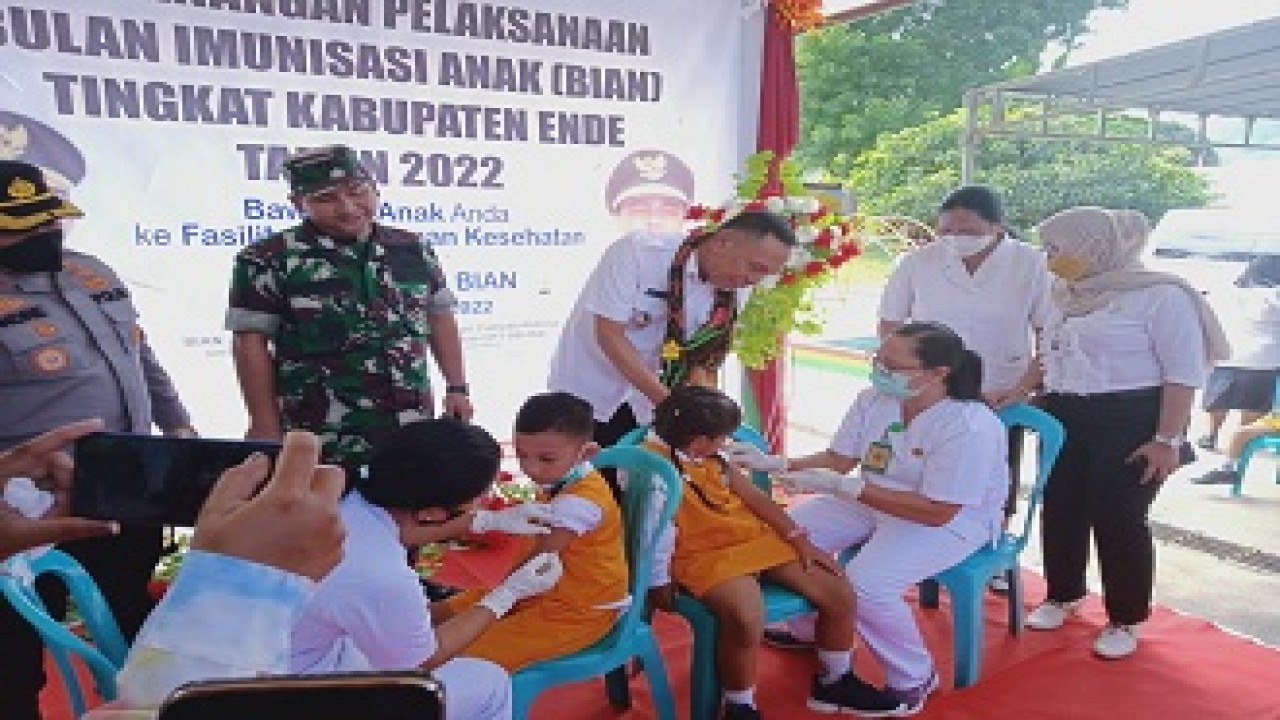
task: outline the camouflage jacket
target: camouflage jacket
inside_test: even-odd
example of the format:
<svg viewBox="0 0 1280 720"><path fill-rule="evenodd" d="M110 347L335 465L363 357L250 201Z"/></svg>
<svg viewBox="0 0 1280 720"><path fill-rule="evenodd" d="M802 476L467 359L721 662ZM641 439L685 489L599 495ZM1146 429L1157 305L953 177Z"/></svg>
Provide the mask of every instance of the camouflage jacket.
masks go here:
<svg viewBox="0 0 1280 720"><path fill-rule="evenodd" d="M322 436L325 460L354 468L367 462L376 441L405 422L432 416L427 356L430 313L450 311L453 301L435 253L413 233L377 225L369 241L340 242L323 235L308 222L243 249L235 258L226 325L232 332L260 332L268 335L273 345L276 384L284 429L307 429Z"/></svg>

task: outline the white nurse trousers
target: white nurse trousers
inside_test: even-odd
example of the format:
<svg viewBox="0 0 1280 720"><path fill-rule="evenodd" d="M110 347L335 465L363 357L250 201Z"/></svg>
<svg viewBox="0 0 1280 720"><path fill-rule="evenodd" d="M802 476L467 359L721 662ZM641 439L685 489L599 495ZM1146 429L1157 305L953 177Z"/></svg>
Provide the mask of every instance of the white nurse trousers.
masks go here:
<svg viewBox="0 0 1280 720"><path fill-rule="evenodd" d="M845 567L856 596L856 628L863 642L885 668L888 687L909 690L927 682L935 668L904 594L911 586L958 563L993 538L993 522L980 509L965 507L945 526L934 527L892 516L824 494L800 502L787 511L793 520L808 531L813 545L832 554L854 545L863 544L859 552ZM790 621L787 628L800 639L812 639L814 622L812 615Z"/></svg>

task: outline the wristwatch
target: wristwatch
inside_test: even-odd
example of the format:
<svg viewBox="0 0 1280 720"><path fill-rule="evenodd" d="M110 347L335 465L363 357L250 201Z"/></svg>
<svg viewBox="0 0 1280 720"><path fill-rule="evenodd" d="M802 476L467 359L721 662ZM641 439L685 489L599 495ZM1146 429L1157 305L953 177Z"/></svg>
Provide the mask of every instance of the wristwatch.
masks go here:
<svg viewBox="0 0 1280 720"><path fill-rule="evenodd" d="M445 390L446 394L460 394L465 396L469 395L469 385L465 383L460 384L454 384L446 385Z"/></svg>
<svg viewBox="0 0 1280 720"><path fill-rule="evenodd" d="M1172 448L1180 449L1184 442L1184 438L1176 435L1170 436L1156 433L1152 439L1154 442L1166 445Z"/></svg>

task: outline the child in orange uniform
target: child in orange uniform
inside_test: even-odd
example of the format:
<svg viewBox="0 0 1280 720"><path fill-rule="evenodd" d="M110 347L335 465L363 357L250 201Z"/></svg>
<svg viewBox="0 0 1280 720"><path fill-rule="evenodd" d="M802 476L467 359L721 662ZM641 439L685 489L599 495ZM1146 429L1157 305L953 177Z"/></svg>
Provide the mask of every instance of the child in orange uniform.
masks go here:
<svg viewBox="0 0 1280 720"><path fill-rule="evenodd" d="M765 626L759 579L767 579L801 594L818 609L816 647L824 670L813 680L813 691L824 695L862 692L850 670L854 633L854 596L836 560L813 545L806 535L770 497L758 490L742 472L730 466L719 454L741 421L741 411L732 399L716 390L697 386L678 387L656 407L653 425L645 447L671 460L684 477L685 491L671 531L658 548L650 600L658 607L670 610L676 585L706 604L718 620L717 672L725 693L724 719L729 720L760 718L754 699L758 649Z"/></svg>
<svg viewBox="0 0 1280 720"><path fill-rule="evenodd" d="M522 471L540 487L538 500L547 502L554 515L551 533L539 536L530 556L546 552L558 553L565 572L555 586L535 599L517 602L511 612L492 625L461 654L489 660L513 672L540 660L562 656L589 647L609 632L622 609L628 605L628 567L625 560L621 512L606 481L587 461L598 448L591 440L593 428L590 404L567 393L553 392L533 396L524 403L515 419L514 447ZM485 593L473 590L445 601L450 611L457 612L479 600Z"/></svg>

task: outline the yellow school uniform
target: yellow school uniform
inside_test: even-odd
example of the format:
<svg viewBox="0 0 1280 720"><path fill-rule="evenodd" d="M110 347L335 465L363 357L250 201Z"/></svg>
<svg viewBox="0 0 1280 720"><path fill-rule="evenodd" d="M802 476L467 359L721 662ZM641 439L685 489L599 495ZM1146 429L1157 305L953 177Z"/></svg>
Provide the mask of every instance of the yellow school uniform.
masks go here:
<svg viewBox="0 0 1280 720"><path fill-rule="evenodd" d="M678 463L685 480L685 490L674 518L676 537L670 568L672 580L696 597L700 597L713 587L730 578L753 574L799 559L793 547L750 510L739 496L728 487L719 458L708 458L698 461L680 458ZM671 457L670 449L651 440L646 442L647 448L665 457Z"/></svg>
<svg viewBox="0 0 1280 720"><path fill-rule="evenodd" d="M512 672L538 661L562 656L588 647L606 635L615 622L628 595L628 569L624 552L624 537L621 512L606 481L598 472L593 471L565 488L559 496L576 496L602 508L603 518L594 529L572 539L560 553L564 574L554 587L546 592L518 602L509 613L485 630L462 654L490 660ZM475 589L444 601L451 610L460 611L472 606L484 596L485 591Z"/></svg>

